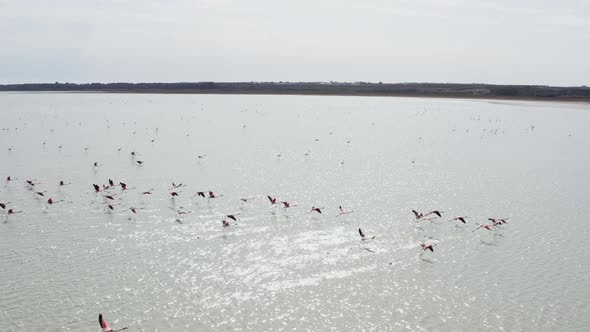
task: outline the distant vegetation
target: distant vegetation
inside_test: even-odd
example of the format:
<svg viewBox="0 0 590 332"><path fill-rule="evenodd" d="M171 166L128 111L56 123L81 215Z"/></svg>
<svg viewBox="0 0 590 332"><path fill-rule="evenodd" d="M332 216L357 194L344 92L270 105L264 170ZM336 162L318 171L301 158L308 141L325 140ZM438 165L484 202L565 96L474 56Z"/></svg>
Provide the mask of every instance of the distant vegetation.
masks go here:
<svg viewBox="0 0 590 332"><path fill-rule="evenodd" d="M529 85L454 84L422 83L375 83L359 82L351 83L329 82L244 82L237 83L227 82L161 83L93 83L87 84L59 83L48 83L18 84L0 85L0 91L32 91L77 92L148 93L221 94L271 94L336 95L383 96L447 97L464 98L495 98L590 101L590 88L585 86L577 87L560 87Z"/></svg>

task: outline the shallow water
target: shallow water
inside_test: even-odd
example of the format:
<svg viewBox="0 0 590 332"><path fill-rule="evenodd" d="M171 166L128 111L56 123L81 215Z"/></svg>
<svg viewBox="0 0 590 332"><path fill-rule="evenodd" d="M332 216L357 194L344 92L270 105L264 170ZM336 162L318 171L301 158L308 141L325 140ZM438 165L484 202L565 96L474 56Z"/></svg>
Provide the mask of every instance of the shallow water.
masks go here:
<svg viewBox="0 0 590 332"><path fill-rule="evenodd" d="M585 251L589 230L590 200L587 192L590 176L590 104L453 100L449 99L281 96L248 96L0 93L0 176L17 179L0 185L0 201L24 213L7 216L0 210L0 331L98 331L97 316L100 312L114 329L128 326L130 331L381 331L470 330L581 331L590 328L590 255ZM103 193L94 193L92 183L106 184L109 178L127 183L129 188L108 190L114 197L114 211L107 210ZM509 217L509 224L493 232L474 229L489 217ZM444 210L441 221L414 223L412 211ZM269 205L266 194L298 204L292 209ZM220 222L228 213L239 213L237 222L223 230ZM439 241L434 251L420 256L421 241ZM168 190L173 182L186 184L172 200ZM209 189L222 196L211 200L193 195ZM447 221L458 215L468 215L468 225ZM358 227L376 240L361 242ZM355 212L337 217L339 205ZM40 182L33 190L24 186L27 179ZM313 205L324 208L322 214L308 213ZM64 202L46 205L47 197ZM59 179L71 184L59 188ZM177 210L193 212L177 216ZM153 195L140 194L153 188ZM240 198L255 198L244 204ZM33 192L46 191L43 198Z"/></svg>

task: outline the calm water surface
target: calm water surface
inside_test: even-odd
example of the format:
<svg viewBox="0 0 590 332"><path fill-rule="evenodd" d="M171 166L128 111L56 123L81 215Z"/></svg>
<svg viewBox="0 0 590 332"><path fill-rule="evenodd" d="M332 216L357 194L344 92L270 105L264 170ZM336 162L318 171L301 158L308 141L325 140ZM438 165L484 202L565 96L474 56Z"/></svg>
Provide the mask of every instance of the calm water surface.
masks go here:
<svg viewBox="0 0 590 332"><path fill-rule="evenodd" d="M586 251L590 228L590 156L590 104L505 102L429 99L342 97L85 94L17 94L0 94L0 201L23 213L8 216L0 210L0 331L98 331L97 315L102 312L112 328L129 327L129 331L514 331L587 331L590 327L590 254ZM509 224L493 232L474 229L489 217L509 217ZM444 210L441 221L414 223L412 211ZM119 187L96 195L91 184L107 184L109 178L129 184L125 192ZM268 204L267 194L298 205L290 210ZM421 241L438 242L434 253L419 254ZM237 221L224 231L220 223L229 213L239 213ZM222 197L208 200L193 194L210 189ZM173 200L168 192L172 182L185 184ZM446 221L460 215L468 216L466 225ZM337 218L339 205L355 212ZM376 239L361 242L358 228ZM40 182L33 190L25 186L26 179ZM322 214L308 213L313 205L324 208ZM47 197L64 201L47 206ZM104 202L115 203L113 212ZM59 188L60 179L70 184ZM140 194L153 188L153 195ZM3 182L9 174L15 181ZM239 198L254 198L245 204Z"/></svg>

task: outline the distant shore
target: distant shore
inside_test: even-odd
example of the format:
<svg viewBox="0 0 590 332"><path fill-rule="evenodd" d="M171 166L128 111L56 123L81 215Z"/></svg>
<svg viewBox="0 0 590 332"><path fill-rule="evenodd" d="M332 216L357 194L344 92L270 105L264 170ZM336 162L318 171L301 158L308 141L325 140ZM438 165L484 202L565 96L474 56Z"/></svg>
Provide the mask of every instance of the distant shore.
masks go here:
<svg viewBox="0 0 590 332"><path fill-rule="evenodd" d="M353 83L325 82L236 82L196 82L194 83L93 83L85 84L63 83L48 83L14 84L0 85L0 92L72 92L95 93L141 93L164 94L229 94L262 95L360 96L395 97L459 98L466 99L489 99L510 100L590 102L590 87L561 87L529 85L454 84L422 83L373 83L359 82Z"/></svg>

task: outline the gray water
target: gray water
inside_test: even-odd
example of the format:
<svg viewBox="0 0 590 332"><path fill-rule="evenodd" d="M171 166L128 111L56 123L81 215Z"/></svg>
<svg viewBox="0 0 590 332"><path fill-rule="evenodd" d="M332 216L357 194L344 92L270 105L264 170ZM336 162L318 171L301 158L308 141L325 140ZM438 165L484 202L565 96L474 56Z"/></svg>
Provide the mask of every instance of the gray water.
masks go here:
<svg viewBox="0 0 590 332"><path fill-rule="evenodd" d="M23 213L8 215L0 209L0 331L98 331L98 312L115 329L128 326L131 331L443 331L464 330L581 331L590 329L590 254L586 251L589 234L590 114L589 104L454 100L448 99L282 96L250 96L0 93L0 201ZM508 217L510 223L492 231L472 231L489 217ZM411 209L425 212L435 209L444 211L442 219L415 223ZM91 184L107 184L108 178L129 184L125 192L118 187L96 194ZM270 205L266 195L298 204L290 209ZM237 221L225 230L220 223L229 213L239 213ZM168 192L172 182L187 184L173 200ZM193 196L195 192L211 190L222 196L211 200ZM435 250L420 256L420 242L437 243ZM105 194L114 195L114 211L107 209ZM339 205L355 212L337 218ZM361 242L358 227L375 239ZM447 220L468 215L467 225ZM323 207L323 213L308 213L312 206ZM40 182L31 190L24 180ZM47 205L47 197L64 202ZM153 187L153 195L141 195ZM60 179L70 184L59 188ZM239 198L254 198L246 204ZM17 180L3 182L8 175ZM33 192L46 191L43 198Z"/></svg>

